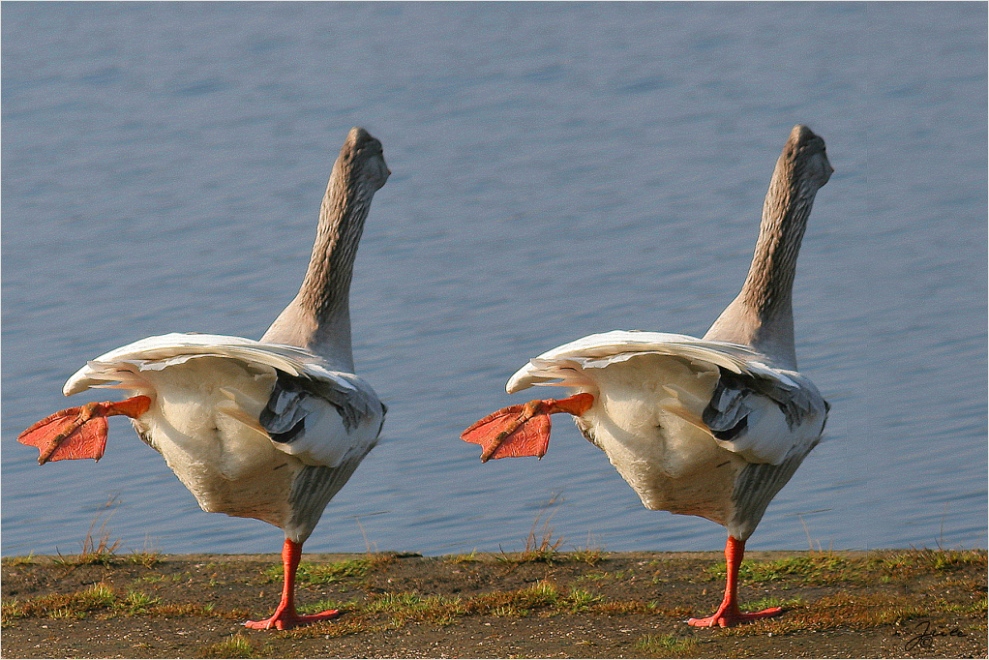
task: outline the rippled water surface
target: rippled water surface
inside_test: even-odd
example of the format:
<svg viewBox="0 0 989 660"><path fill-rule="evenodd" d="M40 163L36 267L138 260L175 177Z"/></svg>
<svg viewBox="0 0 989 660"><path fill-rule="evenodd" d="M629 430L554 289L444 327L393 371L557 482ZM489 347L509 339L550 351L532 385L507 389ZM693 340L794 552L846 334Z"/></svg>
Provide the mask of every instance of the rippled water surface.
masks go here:
<svg viewBox="0 0 989 660"><path fill-rule="evenodd" d="M142 4L13 4L2 7L2 554L77 552L97 513L126 550L235 553L277 551L282 533L262 523L203 513L160 458L117 419L103 461L36 465L36 452L14 442L20 429L66 404L60 386L86 360L141 337L177 330L258 337L295 292L305 269L326 178L348 128L361 124L382 140L393 175L374 201L355 269L352 309L357 366L391 408L381 443L329 507L306 549L315 551L407 550L430 554L520 549L540 513L566 548L693 550L721 548L725 531L705 520L646 511L602 455L561 418L545 459L478 463L478 448L456 439L461 428L495 408L525 399L504 394L505 380L532 355L586 334L620 328L701 334L738 290L749 262L769 176L792 124L805 122L826 139L835 174L818 196L801 254L795 296L799 364L833 404L826 437L771 506L750 548L986 547L987 526L986 13L983 4Z"/></svg>

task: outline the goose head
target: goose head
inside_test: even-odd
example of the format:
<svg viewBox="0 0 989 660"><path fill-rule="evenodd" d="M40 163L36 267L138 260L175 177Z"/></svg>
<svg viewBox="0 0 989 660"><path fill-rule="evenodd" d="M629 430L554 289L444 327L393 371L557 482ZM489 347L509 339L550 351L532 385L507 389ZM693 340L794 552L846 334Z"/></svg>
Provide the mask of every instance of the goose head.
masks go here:
<svg viewBox="0 0 989 660"><path fill-rule="evenodd" d="M806 126L797 124L792 130L777 165L784 168L782 179L796 187L796 196L805 199L813 199L819 189L827 183L834 171L828 159L824 140ZM791 168L789 173L784 171Z"/></svg>
<svg viewBox="0 0 989 660"><path fill-rule="evenodd" d="M362 197L368 197L372 195L384 186L391 173L384 160L382 143L360 127L354 127L350 131L342 147L333 170L341 169L341 173L350 171L356 174L348 179Z"/></svg>

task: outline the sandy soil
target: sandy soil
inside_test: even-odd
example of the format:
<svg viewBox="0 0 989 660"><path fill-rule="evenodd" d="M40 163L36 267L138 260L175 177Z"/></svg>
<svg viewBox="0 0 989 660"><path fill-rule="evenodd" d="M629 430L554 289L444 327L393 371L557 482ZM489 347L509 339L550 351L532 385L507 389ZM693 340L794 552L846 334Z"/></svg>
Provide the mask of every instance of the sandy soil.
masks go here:
<svg viewBox="0 0 989 660"><path fill-rule="evenodd" d="M786 611L779 617L728 630L693 629L684 623L689 616L708 616L718 604L723 587L724 563L719 553L544 553L425 558L399 554L306 556L300 574L299 603L310 608L341 607L340 618L291 631L249 631L240 624L246 619L267 617L278 600L281 578L277 556L201 556L109 555L78 558L6 558L2 567L3 622L0 653L4 657L872 657L987 657L985 551L785 552L749 554L742 569L741 600L759 608L781 603Z"/></svg>

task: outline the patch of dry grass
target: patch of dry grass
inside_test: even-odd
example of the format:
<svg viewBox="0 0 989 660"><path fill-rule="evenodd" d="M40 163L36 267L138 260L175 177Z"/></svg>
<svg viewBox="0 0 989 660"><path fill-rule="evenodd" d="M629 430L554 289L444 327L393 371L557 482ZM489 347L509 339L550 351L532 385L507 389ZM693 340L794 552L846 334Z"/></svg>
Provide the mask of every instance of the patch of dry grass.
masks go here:
<svg viewBox="0 0 989 660"><path fill-rule="evenodd" d="M37 563L37 562L33 552L26 556L8 557L4 557L1 563L5 566L28 566Z"/></svg>
<svg viewBox="0 0 989 660"><path fill-rule="evenodd" d="M986 567L987 558L984 551L970 550L943 550L923 549L906 551L878 551L870 554L865 562L868 569L891 578L902 578L911 577L921 572L935 572L939 573L955 571L967 566Z"/></svg>
<svg viewBox="0 0 989 660"><path fill-rule="evenodd" d="M647 657L670 658L685 658L694 657L697 651L697 644L695 640L688 637L679 637L673 634L661 634L659 635L648 635L638 640L635 645L635 650Z"/></svg>
<svg viewBox="0 0 989 660"><path fill-rule="evenodd" d="M321 601L301 608L307 612L340 608L345 617L273 635L316 640L403 630L402 634L454 625L469 618L497 626L532 627L570 621L569 615L659 622L661 630L684 630L668 627L691 616L710 614L699 601L713 605L719 594L702 594L703 580L697 580L709 563L673 557L650 561L609 556L594 550L560 553L551 529L539 518L543 534L530 534L530 552L549 551L539 565L514 564L506 570L495 570L505 557L471 556L403 563L392 553L318 564L306 563L299 582L317 585L345 582L341 587L325 589ZM812 552L744 563L743 582L772 584L751 597L771 596L741 605L745 611L784 606L785 616L735 628L676 637L653 634L639 640L629 655L688 657L701 651L685 642L696 639L708 653L708 642L726 636L809 635L831 630L875 632L884 626L912 626L922 619L941 616L966 617L960 624L970 637L986 616L985 551L894 551L863 553ZM136 560L119 556L114 571L98 566L54 573L72 573L73 593L4 599L2 617L6 633L18 619L32 618L101 620L128 617L246 619L250 611L218 611L211 603L184 602L195 597L182 582L210 592L212 569L221 574L223 563L195 564L196 571L183 571L170 560L158 568L142 569L145 560L154 566L159 562L156 552ZM234 638L187 651L207 657L251 657L265 652ZM243 577L216 585L244 590L242 603L257 596L256 583L263 565L253 560L240 568ZM49 571L57 562L38 557L5 574L23 579ZM673 584L658 589L649 582L656 564L669 572ZM273 581L281 581L280 566L266 571ZM50 577L48 589L59 589L58 580ZM245 639L256 642L263 637L247 633ZM714 568L709 579L723 579ZM5 566L21 564L5 560Z"/></svg>
<svg viewBox="0 0 989 660"><path fill-rule="evenodd" d="M487 616L519 618L539 613L547 615L588 611L592 612L611 613L615 610L600 596L584 589L575 588L563 592L553 581L541 580L531 585L517 590L495 591L470 597L425 595L417 591L389 592L374 595L365 601L351 601L341 605L326 600L305 609L320 609L337 608L347 613L347 619L334 621L335 637L379 628L396 629L413 622L444 626L453 624L457 619L470 616ZM645 604L627 605L625 611L654 611ZM383 625L378 617L388 617ZM321 629L315 634L323 634L326 629Z"/></svg>
<svg viewBox="0 0 989 660"><path fill-rule="evenodd" d="M135 552L127 556L127 562L147 568L151 568L158 564L160 560L159 553L156 551L146 551Z"/></svg>
<svg viewBox="0 0 989 660"><path fill-rule="evenodd" d="M764 561L744 560L739 569L739 579L744 583L754 583L777 582L787 578L798 577L807 584L823 585L846 581L850 575L850 560L834 554L814 552L776 560ZM720 581L726 579L726 562L719 562L707 570L713 579Z"/></svg>
<svg viewBox="0 0 989 660"><path fill-rule="evenodd" d="M236 633L226 640L207 646L200 650L198 657L203 658L257 658L270 656L265 649L260 647L241 633Z"/></svg>
<svg viewBox="0 0 989 660"><path fill-rule="evenodd" d="M476 563L482 561L479 557L476 548L469 553L451 556L445 560L455 564L465 564Z"/></svg>
<svg viewBox="0 0 989 660"><path fill-rule="evenodd" d="M816 551L776 560L762 561L744 560L739 570L739 577L742 583L765 583L797 578L804 585L820 586L825 585L886 583L898 579L906 579L932 572L946 572L958 570L966 566L986 566L986 553L979 551L944 551L927 549L906 551L875 551L859 557L846 557L830 551L820 552ZM720 581L726 578L726 567L724 562L720 562L707 569L710 579Z"/></svg>
<svg viewBox="0 0 989 660"><path fill-rule="evenodd" d="M297 584L304 585L318 585L335 583L347 579L363 579L370 573L395 561L395 556L390 554L374 554L363 557L324 564L305 562L300 563L296 577ZM264 576L271 582L281 582L283 578L283 566L276 565L264 570Z"/></svg>
<svg viewBox="0 0 989 660"><path fill-rule="evenodd" d="M929 616L930 610L920 605L918 597L899 593L874 593L854 595L846 591L840 591L813 602L797 604L787 611L786 616L758 621L751 624L726 630L724 634L744 636L748 635L785 634L800 631L820 631L841 629L862 631L885 625L900 624L911 619Z"/></svg>
<svg viewBox="0 0 989 660"><path fill-rule="evenodd" d="M554 496L540 510L535 519L525 542L524 550L518 553L506 553L502 551L498 559L508 564L521 565L519 564L540 562L551 564L560 557L558 551L564 540L563 536L555 538L550 522L558 507L548 510L555 505L558 497Z"/></svg>
<svg viewBox="0 0 989 660"><path fill-rule="evenodd" d="M120 502L115 498L110 498L96 514L93 519L85 537L82 542L82 548L79 555L71 556L64 556L57 551L56 563L67 566L96 565L112 566L117 560L115 553L122 543L120 539L111 540L111 534L107 527L109 521ZM93 533L99 523L98 538Z"/></svg>
<svg viewBox="0 0 989 660"><path fill-rule="evenodd" d="M9 599L2 604L2 619L4 623L21 618L81 619L90 616L105 618L146 615L164 617L196 616L201 617L215 617L236 619L245 617L248 613L239 611L217 611L212 604L162 604L160 600L139 591L131 590L123 595L110 585L101 582L81 590L64 594L50 594L25 600Z"/></svg>
<svg viewBox="0 0 989 660"><path fill-rule="evenodd" d="M566 554L567 559L577 562L587 564L594 567L605 561L605 556L603 551L599 549L589 548L578 549Z"/></svg>

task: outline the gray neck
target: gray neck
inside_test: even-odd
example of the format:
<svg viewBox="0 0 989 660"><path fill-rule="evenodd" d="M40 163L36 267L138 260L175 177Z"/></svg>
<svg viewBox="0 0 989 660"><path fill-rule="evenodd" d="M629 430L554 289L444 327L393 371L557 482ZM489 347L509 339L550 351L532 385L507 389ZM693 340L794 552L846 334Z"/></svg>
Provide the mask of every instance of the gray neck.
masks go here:
<svg viewBox="0 0 989 660"><path fill-rule="evenodd" d="M262 341L295 345L309 349L327 359L334 367L347 371L353 371L349 298L354 261L371 201L369 195L363 195L356 185L347 185L355 178L344 175L342 163L338 162L335 166L322 202L316 238L307 272L298 294L262 337Z"/></svg>
<svg viewBox="0 0 989 660"><path fill-rule="evenodd" d="M798 254L818 186L801 183L792 161L784 154L778 161L764 205L759 237L752 262L741 292L714 323L704 338L750 345L771 359L777 366L796 370L792 304L792 290Z"/></svg>
<svg viewBox="0 0 989 660"><path fill-rule="evenodd" d="M796 189L778 178L774 178L764 204L763 219L752 263L740 294L747 305L756 310L760 319L765 323L782 314L790 315L791 309L793 284L798 254L811 210L812 198L802 197Z"/></svg>

